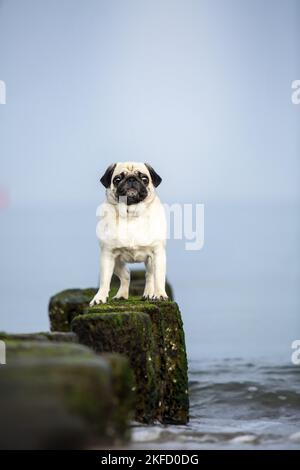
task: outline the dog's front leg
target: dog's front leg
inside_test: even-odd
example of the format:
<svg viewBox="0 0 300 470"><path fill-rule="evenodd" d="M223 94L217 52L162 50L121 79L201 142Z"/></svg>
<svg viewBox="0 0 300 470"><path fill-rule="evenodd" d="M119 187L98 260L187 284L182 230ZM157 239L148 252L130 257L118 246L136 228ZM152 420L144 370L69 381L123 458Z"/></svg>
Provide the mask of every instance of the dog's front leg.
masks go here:
<svg viewBox="0 0 300 470"><path fill-rule="evenodd" d="M91 301L89 306L102 303L106 303L110 289L110 285L115 263L114 255L108 250L102 249L100 257L100 285L99 289L97 293Z"/></svg>
<svg viewBox="0 0 300 470"><path fill-rule="evenodd" d="M114 273L119 277L120 281L120 286L117 293L117 294L112 298L117 300L120 299L128 299L129 293L130 278L130 274L129 269L125 266L127 265L119 260L121 259L116 259L114 270Z"/></svg>
<svg viewBox="0 0 300 470"><path fill-rule="evenodd" d="M148 300L153 298L154 292L154 288L155 284L154 279L154 272L153 259L149 256L145 262L146 273L145 276L145 286L143 295L142 299L144 300Z"/></svg>
<svg viewBox="0 0 300 470"><path fill-rule="evenodd" d="M154 253L154 276L155 284L153 300L167 300L168 298L165 290L166 274L166 254L164 246L160 246L155 248Z"/></svg>

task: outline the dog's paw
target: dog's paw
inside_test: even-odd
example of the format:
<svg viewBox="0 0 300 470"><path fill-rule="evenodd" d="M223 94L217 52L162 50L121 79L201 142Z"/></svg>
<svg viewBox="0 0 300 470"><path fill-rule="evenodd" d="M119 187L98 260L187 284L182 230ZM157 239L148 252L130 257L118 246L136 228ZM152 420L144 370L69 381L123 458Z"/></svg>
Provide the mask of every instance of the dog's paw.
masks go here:
<svg viewBox="0 0 300 470"><path fill-rule="evenodd" d="M141 299L143 301L151 301L153 296L154 295L146 295L144 293Z"/></svg>
<svg viewBox="0 0 300 470"><path fill-rule="evenodd" d="M89 305L92 306L106 303L108 297L103 295L102 293L98 291L96 295L94 297L90 302Z"/></svg>
<svg viewBox="0 0 300 470"><path fill-rule="evenodd" d="M170 299L168 297L166 293L162 294L153 295L151 299L153 301L166 301Z"/></svg>
<svg viewBox="0 0 300 470"><path fill-rule="evenodd" d="M127 298L123 296L120 296L116 295L112 297L112 300L115 301L121 301L128 300L128 296Z"/></svg>

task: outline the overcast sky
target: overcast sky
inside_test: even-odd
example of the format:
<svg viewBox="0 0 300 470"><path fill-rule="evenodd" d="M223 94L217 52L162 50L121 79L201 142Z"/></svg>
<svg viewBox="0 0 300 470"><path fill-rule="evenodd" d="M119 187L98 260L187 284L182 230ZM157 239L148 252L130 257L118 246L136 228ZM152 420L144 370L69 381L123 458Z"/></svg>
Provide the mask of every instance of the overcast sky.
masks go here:
<svg viewBox="0 0 300 470"><path fill-rule="evenodd" d="M291 103L291 82L300 77L299 32L300 2L296 0L153 0L149 1L113 0L2 0L0 6L0 79L7 83L7 105L0 105L0 148L1 162L0 187L8 190L13 205L53 203L95 203L103 197L97 180L108 164L115 161L130 160L148 160L165 180L159 192L164 199L181 202L219 200L295 200L299 199L300 107Z"/></svg>

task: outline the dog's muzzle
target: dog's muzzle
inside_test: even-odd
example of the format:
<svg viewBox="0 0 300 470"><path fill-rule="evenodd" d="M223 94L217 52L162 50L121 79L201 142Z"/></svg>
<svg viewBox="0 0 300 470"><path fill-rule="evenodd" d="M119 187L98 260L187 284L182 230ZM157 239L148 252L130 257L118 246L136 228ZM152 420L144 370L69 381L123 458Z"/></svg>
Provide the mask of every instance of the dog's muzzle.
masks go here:
<svg viewBox="0 0 300 470"><path fill-rule="evenodd" d="M134 176L128 176L126 179L120 182L117 188L116 194L118 198L123 197L127 205L136 204L142 201L146 198L148 193L146 187L141 180Z"/></svg>

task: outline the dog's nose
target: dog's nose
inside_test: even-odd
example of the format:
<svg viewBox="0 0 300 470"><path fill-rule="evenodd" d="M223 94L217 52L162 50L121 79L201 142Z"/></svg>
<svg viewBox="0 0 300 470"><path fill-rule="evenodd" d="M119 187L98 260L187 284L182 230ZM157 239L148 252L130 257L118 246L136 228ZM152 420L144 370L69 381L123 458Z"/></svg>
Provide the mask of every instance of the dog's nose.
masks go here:
<svg viewBox="0 0 300 470"><path fill-rule="evenodd" d="M137 182L137 179L133 176L129 176L126 181L128 187L135 187Z"/></svg>
<svg viewBox="0 0 300 470"><path fill-rule="evenodd" d="M127 178L127 182L128 182L132 183L136 181L136 178L133 176L131 176Z"/></svg>

